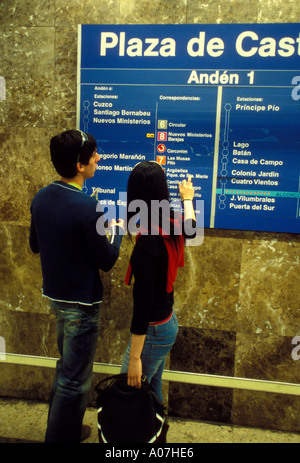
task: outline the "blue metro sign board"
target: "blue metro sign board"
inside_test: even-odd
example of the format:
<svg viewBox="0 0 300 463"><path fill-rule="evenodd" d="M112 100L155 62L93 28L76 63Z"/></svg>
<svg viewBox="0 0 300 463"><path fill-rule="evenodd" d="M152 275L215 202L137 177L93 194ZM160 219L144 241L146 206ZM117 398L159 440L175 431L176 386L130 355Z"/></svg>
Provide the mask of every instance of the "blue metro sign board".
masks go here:
<svg viewBox="0 0 300 463"><path fill-rule="evenodd" d="M104 206L112 204L122 209L126 203L126 189L128 177L135 164L143 160L156 160L165 170L172 202L175 208L181 209L177 183L191 174L195 189L196 215L203 214L203 210L197 209L197 201L204 202L204 226L212 228L300 233L300 24L162 25L80 25L78 32L78 78L77 127L95 136L101 158L94 178L89 181L86 187L88 195L93 193Z"/></svg>

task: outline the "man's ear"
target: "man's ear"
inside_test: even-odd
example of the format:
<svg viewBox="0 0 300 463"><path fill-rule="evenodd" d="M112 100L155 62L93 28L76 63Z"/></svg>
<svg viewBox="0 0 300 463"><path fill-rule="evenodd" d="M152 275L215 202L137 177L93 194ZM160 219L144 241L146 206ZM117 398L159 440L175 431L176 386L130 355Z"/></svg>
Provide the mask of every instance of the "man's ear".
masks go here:
<svg viewBox="0 0 300 463"><path fill-rule="evenodd" d="M76 166L76 169L78 173L82 173L84 171L84 167L79 161Z"/></svg>

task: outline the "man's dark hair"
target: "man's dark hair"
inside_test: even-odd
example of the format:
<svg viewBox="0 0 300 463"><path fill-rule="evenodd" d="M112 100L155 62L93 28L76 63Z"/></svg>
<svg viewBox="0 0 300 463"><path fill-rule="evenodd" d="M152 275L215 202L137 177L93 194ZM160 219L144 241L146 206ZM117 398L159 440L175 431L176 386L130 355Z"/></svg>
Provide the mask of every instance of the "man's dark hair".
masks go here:
<svg viewBox="0 0 300 463"><path fill-rule="evenodd" d="M76 167L78 162L84 165L88 164L90 159L97 147L96 141L92 135L84 133L79 130L69 130L53 137L50 142L50 153L52 162L56 170L62 177L70 179L75 177L77 175L77 171Z"/></svg>

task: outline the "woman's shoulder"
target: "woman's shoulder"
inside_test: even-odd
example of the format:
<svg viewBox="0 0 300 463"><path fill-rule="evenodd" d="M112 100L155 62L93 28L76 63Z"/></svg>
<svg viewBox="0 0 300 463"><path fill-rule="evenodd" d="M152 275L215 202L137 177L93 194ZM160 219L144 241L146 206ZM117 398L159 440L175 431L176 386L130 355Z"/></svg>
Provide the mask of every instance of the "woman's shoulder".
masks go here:
<svg viewBox="0 0 300 463"><path fill-rule="evenodd" d="M153 265L157 266L156 265L167 257L167 251L163 241L162 237L158 235L141 235L137 240L131 257L131 261L134 269L136 269L136 266L141 266L146 269L151 269Z"/></svg>
<svg viewBox="0 0 300 463"><path fill-rule="evenodd" d="M135 247L135 251L138 252L145 252L149 254L155 255L160 252L164 246L163 240L162 236L153 234L141 234L136 241Z"/></svg>
<svg viewBox="0 0 300 463"><path fill-rule="evenodd" d="M136 243L136 245L143 246L157 245L158 244L163 240L162 236L154 234L142 234L137 238Z"/></svg>

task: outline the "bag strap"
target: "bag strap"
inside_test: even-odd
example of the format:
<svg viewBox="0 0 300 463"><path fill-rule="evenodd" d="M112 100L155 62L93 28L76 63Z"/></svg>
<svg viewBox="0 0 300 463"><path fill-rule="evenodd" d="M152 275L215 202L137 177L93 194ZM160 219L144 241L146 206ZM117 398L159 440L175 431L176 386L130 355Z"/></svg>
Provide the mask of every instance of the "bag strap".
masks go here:
<svg viewBox="0 0 300 463"><path fill-rule="evenodd" d="M99 393L99 392L103 389L99 387L104 383L111 381L111 385L115 380L119 379L123 379L127 378L127 373L122 373L114 375L105 378L98 383L95 388L95 391ZM146 375L142 374L141 380L142 382L142 384L147 384L147 379Z"/></svg>
<svg viewBox="0 0 300 463"><path fill-rule="evenodd" d="M123 376L127 375L127 373L123 374L120 374L112 375L108 377L107 377L102 380L96 385L95 390L96 392L100 392L101 388L100 387L102 384L116 379L122 375Z"/></svg>

